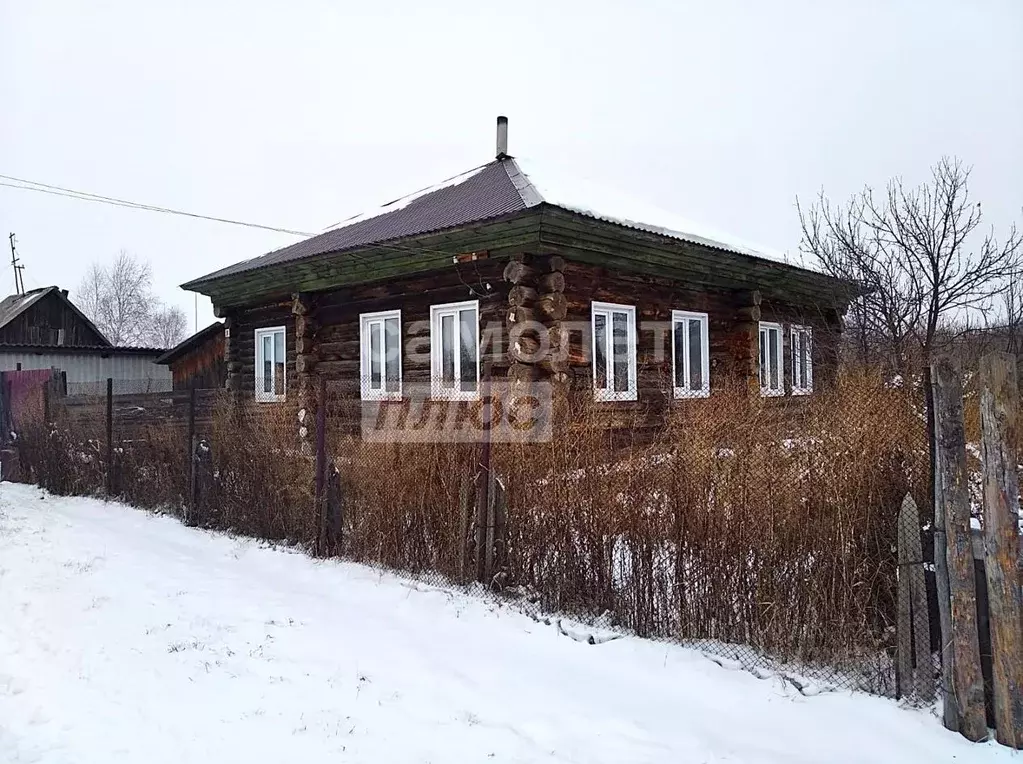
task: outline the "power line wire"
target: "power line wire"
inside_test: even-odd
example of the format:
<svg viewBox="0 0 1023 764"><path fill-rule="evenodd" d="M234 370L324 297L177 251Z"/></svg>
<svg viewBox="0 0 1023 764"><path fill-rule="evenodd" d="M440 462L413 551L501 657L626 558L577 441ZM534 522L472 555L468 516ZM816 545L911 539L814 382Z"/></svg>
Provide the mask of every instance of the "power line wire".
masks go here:
<svg viewBox="0 0 1023 764"><path fill-rule="evenodd" d="M13 182L0 182L0 186L49 194L64 197L124 207L176 215L277 232L298 236L309 237L316 234L286 228L242 221L159 206L140 203L118 198L83 192L68 188L0 174L0 179Z"/></svg>
<svg viewBox="0 0 1023 764"><path fill-rule="evenodd" d="M2 174L0 174L0 186L20 190L33 191L71 199L90 201L131 209L138 209L182 216L305 237L311 237L319 235L313 233L190 212L86 192ZM379 243L371 246L399 253L412 254L430 253L451 256L451 252L418 246L407 246ZM481 168L486 165L480 166L451 177L433 186L428 186L382 206L389 206L410 196L417 195ZM367 213L360 213L325 229L324 234L342 224ZM354 259L365 262L365 258L359 253L346 253Z"/></svg>

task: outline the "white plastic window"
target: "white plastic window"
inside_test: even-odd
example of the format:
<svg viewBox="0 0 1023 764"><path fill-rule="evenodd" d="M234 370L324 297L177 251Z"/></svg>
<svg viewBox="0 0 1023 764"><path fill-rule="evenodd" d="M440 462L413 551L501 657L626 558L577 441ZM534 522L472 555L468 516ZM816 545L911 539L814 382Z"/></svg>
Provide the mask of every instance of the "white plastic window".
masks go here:
<svg viewBox="0 0 1023 764"><path fill-rule="evenodd" d="M255 329L255 396L257 401L280 401L285 399L286 387L286 375L285 371L286 357L286 341L285 326Z"/></svg>
<svg viewBox="0 0 1023 764"><path fill-rule="evenodd" d="M360 338L361 354L360 370L362 399L369 400L400 399L402 394L401 334L401 315L399 310L360 314Z"/></svg>
<svg viewBox="0 0 1023 764"><path fill-rule="evenodd" d="M595 399L600 400L637 400L636 320L634 307L608 303L592 302L592 359Z"/></svg>
<svg viewBox="0 0 1023 764"><path fill-rule="evenodd" d="M470 399L478 397L480 374L479 331L479 305L478 300L431 306L431 373L433 397L441 399Z"/></svg>
<svg viewBox="0 0 1023 764"><path fill-rule="evenodd" d="M813 392L812 328L803 326L792 326L791 331L792 375L792 395L805 395Z"/></svg>
<svg viewBox="0 0 1023 764"><path fill-rule="evenodd" d="M674 394L676 398L708 397L710 390L709 357L709 329L708 314L675 310L672 314L672 350L673 360Z"/></svg>
<svg viewBox="0 0 1023 764"><path fill-rule="evenodd" d="M780 324L765 322L761 322L759 326L759 361L761 394L765 396L779 396L784 395L784 389L782 375L782 328Z"/></svg>

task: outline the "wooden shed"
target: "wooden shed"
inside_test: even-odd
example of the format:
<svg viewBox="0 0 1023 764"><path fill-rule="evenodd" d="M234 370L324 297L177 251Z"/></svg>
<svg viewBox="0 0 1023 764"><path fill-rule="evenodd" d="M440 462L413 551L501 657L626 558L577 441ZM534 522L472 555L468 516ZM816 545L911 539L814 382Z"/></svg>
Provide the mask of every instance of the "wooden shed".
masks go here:
<svg viewBox="0 0 1023 764"><path fill-rule="evenodd" d="M224 343L224 326L222 322L215 322L189 337L157 358L155 363L170 366L174 390L188 389L193 387L198 389L223 388L225 383Z"/></svg>

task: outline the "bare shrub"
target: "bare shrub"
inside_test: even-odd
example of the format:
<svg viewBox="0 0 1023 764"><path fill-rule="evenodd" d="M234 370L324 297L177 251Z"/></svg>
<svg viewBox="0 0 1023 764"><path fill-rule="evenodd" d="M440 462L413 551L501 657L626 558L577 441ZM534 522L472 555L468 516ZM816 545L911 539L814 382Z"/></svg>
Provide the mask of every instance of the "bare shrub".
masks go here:
<svg viewBox="0 0 1023 764"><path fill-rule="evenodd" d="M202 501L195 520L200 524L268 539L310 544L314 543L318 532L313 494L315 465L313 455L300 450L298 432L298 407L291 403L268 406L246 401L233 401L226 392L216 406L208 439L212 473L202 489Z"/></svg>
<svg viewBox="0 0 1023 764"><path fill-rule="evenodd" d="M185 503L188 489L189 473L187 442L187 431L179 422L159 425L149 425L121 434L115 444L113 488L116 495L127 503L144 508L166 510L180 515Z"/></svg>

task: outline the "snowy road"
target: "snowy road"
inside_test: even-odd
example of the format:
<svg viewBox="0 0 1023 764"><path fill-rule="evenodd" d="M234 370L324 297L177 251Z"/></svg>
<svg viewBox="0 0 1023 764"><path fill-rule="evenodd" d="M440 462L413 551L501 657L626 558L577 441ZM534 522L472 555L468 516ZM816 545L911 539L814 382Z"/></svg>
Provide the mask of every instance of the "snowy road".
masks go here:
<svg viewBox="0 0 1023 764"><path fill-rule="evenodd" d="M350 564L324 563L250 542L186 529L174 520L94 500L50 497L31 487L3 484L0 488L0 762L247 762L578 762L588 764L638 762L982 762L1010 760L1009 752L992 744L974 746L940 728L934 717L876 698L837 693L804 698L783 682L724 669L693 651L630 638L593 646L577 642L510 610Z"/></svg>

